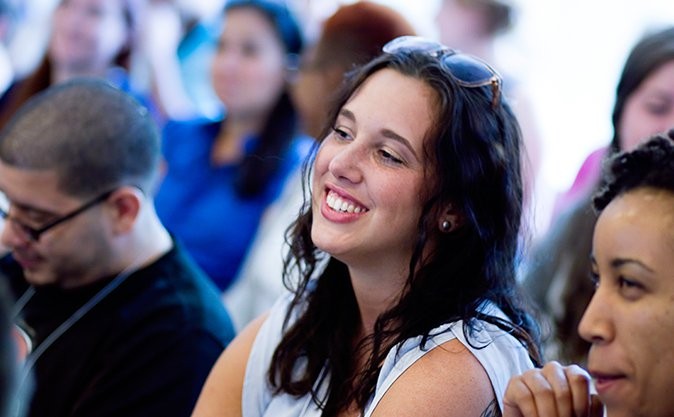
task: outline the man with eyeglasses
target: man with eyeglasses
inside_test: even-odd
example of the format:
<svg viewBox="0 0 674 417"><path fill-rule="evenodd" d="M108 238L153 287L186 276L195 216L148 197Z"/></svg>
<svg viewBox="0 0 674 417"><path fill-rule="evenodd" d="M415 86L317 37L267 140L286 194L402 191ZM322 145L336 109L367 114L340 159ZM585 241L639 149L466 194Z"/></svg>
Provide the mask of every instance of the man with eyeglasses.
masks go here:
<svg viewBox="0 0 674 417"><path fill-rule="evenodd" d="M179 247L157 218L151 198L160 160L159 137L147 111L127 95L100 81L82 79L55 86L29 101L0 134L0 215L5 221L0 241L12 252L0 261L0 269L11 283L16 299L14 310L16 324L26 333L32 349L25 360L20 384L33 387L32 399L23 402L18 412L33 416L189 416L212 365L233 336L233 327L214 287Z"/></svg>

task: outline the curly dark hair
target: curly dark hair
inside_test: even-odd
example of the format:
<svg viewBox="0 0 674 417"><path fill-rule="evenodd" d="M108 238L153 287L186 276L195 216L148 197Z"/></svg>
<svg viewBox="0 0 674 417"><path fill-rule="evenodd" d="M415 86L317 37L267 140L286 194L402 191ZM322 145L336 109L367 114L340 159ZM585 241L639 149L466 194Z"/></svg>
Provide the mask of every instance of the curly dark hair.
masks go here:
<svg viewBox="0 0 674 417"><path fill-rule="evenodd" d="M604 175L606 183L602 189L598 191L593 200L595 209L600 212L616 197L637 188L647 187L666 190L674 192L674 128L665 134L656 135L630 152L625 152L615 155L609 162Z"/></svg>
<svg viewBox="0 0 674 417"><path fill-rule="evenodd" d="M327 258L327 266L318 274L318 265L325 257L311 240L312 211L307 197L303 212L289 231L291 250L285 262L284 283L295 295L286 323L293 308L300 308L299 319L287 329L273 356L268 380L277 391L299 396L310 393L325 417L335 415L355 402L362 410L374 391L383 360L389 351L403 340L421 335L423 348L432 329L446 322L464 319L466 335L470 333L478 319L494 323L514 336L527 348L534 363L539 363L537 326L523 305L515 280L516 259L522 211L522 183L520 163L520 131L516 120L505 100L493 107L492 89L488 87L467 88L459 86L442 62L429 54L417 51L402 51L380 56L352 74L330 114L323 138L333 125L342 106L369 77L383 69L391 69L401 74L421 80L436 92L434 127L426 134L424 151L430 163L426 172L429 186L422 197L422 213L418 221L418 234L409 264L409 274L398 303L378 317L373 333L360 341L357 335L359 313L347 266L335 258ZM465 218L464 224L452 233L439 233L438 214L450 202L459 208ZM509 321L482 314L481 307L487 302L493 302L507 315ZM328 378L328 398L320 398L315 388L320 378ZM358 369L355 359L367 351L365 369ZM309 183L310 169L308 160L305 164L305 188ZM300 280L293 283L292 272L299 272ZM435 245L434 251L426 256L431 240ZM304 363L303 372L297 373L298 363Z"/></svg>

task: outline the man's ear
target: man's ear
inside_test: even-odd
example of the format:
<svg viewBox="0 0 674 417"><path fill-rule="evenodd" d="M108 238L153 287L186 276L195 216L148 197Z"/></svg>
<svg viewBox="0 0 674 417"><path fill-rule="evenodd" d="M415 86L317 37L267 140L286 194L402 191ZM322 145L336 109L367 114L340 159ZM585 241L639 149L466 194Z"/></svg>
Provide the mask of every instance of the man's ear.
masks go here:
<svg viewBox="0 0 674 417"><path fill-rule="evenodd" d="M464 221L464 217L462 211L457 208L455 204L451 203L447 203L443 211L442 210L438 220L438 225L440 232L445 233L452 233L463 225Z"/></svg>
<svg viewBox="0 0 674 417"><path fill-rule="evenodd" d="M141 191L133 187L122 187L112 193L108 200L108 204L111 209L112 214L113 232L116 234L124 234L129 232L132 228L139 216L143 197Z"/></svg>

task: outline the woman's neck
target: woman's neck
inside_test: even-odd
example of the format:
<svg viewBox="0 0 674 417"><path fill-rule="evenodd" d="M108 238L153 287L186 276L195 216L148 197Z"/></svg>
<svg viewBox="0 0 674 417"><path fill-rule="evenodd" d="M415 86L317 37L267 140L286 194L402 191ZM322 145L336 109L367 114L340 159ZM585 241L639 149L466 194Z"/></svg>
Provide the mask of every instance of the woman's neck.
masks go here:
<svg viewBox="0 0 674 417"><path fill-rule="evenodd" d="M407 277L407 267L396 264L379 263L375 266L363 267L349 265L349 271L353 289L360 312L363 336L373 333L375 323L379 316L388 310L397 303L404 289Z"/></svg>
<svg viewBox="0 0 674 417"><path fill-rule="evenodd" d="M241 161L245 152L244 145L247 138L260 132L262 123L257 119L252 118L236 117L228 115L223 123L214 143L211 154L211 160L213 165L218 166L235 163Z"/></svg>

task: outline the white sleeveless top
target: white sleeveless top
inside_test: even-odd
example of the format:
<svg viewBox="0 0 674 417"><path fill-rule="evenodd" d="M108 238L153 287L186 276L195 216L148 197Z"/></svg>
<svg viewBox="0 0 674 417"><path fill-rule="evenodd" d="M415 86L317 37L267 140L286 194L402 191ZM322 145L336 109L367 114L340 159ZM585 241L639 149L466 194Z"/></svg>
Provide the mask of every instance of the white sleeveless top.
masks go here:
<svg viewBox="0 0 674 417"><path fill-rule="evenodd" d="M509 378L534 367L527 352L518 340L496 326L480 320L471 335L469 344L463 329L463 320L444 324L430 332L431 336L422 351L420 346L421 336L405 340L400 351L394 346L389 352L384 361L376 386L375 392L362 417L369 417L383 396L400 375L422 356L435 347L456 338L474 355L484 368L490 380L498 402L499 408L503 410L503 397ZM308 395L299 398L285 393L274 395L268 380L268 372L273 353L282 336L283 322L292 297L284 294L273 306L266 321L262 325L252 347L245 374L242 401L243 417L321 417L321 411ZM494 305L489 305L482 311L498 317L505 318L504 314ZM298 308L294 310L289 326L296 320ZM326 387L324 383L319 391L320 397L324 397Z"/></svg>

